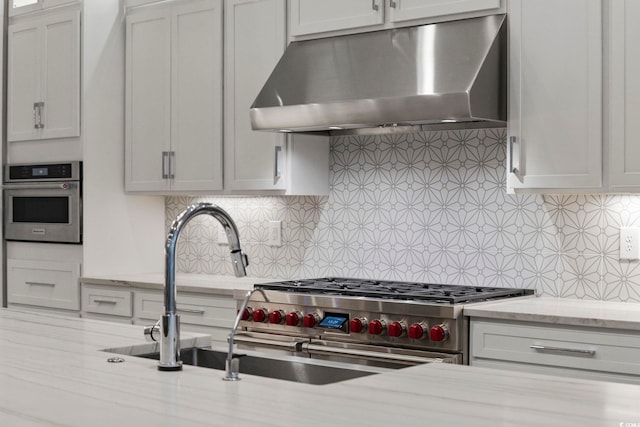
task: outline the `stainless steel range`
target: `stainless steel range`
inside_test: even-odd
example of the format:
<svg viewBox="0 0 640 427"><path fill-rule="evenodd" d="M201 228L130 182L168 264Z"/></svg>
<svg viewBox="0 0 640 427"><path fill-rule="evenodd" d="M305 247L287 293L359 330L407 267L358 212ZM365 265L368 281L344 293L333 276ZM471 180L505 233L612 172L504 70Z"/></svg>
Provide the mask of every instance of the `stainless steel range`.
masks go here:
<svg viewBox="0 0 640 427"><path fill-rule="evenodd" d="M302 356L386 367L399 367L421 363L438 362L466 364L468 351L468 324L463 315L464 305L506 298L531 296L535 291L526 289L462 286L404 282L379 281L343 278L319 278L258 284L241 316L240 330L234 339L241 349L275 349Z"/></svg>

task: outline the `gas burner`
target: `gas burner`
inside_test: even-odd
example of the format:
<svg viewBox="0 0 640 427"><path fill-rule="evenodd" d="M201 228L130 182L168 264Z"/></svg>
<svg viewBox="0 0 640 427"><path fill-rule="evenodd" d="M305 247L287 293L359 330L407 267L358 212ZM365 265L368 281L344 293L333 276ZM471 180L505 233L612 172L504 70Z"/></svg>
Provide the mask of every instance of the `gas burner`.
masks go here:
<svg viewBox="0 0 640 427"><path fill-rule="evenodd" d="M348 278L317 278L300 280L268 283L254 286L264 289L298 293L322 295L334 295L391 300L418 301L436 304L461 304L534 294L532 290L524 289L451 285L408 282L384 281L378 281Z"/></svg>

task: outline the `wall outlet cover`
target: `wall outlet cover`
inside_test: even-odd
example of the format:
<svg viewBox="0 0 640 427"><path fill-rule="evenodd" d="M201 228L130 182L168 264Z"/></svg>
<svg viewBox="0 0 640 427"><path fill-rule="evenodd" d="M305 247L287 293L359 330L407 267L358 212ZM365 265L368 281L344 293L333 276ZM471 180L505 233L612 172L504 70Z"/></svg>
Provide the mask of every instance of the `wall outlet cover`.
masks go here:
<svg viewBox="0 0 640 427"><path fill-rule="evenodd" d="M636 227L620 227L620 260L640 260L640 228Z"/></svg>

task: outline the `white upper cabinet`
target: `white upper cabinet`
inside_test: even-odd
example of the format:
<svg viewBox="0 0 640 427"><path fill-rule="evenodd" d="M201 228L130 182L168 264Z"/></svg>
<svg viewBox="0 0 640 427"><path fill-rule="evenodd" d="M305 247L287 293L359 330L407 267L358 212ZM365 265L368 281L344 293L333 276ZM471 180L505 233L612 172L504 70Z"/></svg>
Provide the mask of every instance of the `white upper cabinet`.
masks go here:
<svg viewBox="0 0 640 427"><path fill-rule="evenodd" d="M640 3L636 0L616 0L609 2L609 21L610 36L608 45L609 53L609 135L611 151L610 162L610 185L612 190L621 191L640 191L640 142L638 138L640 131L640 57L640 27L636 24L640 18Z"/></svg>
<svg viewBox="0 0 640 427"><path fill-rule="evenodd" d="M252 131L248 110L283 53L286 45L286 0L226 0L225 5L225 54L224 58L225 98L225 163L226 185L230 190L258 190L285 189L285 182L282 176L286 144L286 135L277 133Z"/></svg>
<svg viewBox="0 0 640 427"><path fill-rule="evenodd" d="M267 79L285 50L287 37L286 28L286 0L226 0L225 5L225 140L224 144L225 158L225 189L231 192L277 190L279 194L328 195L329 147L328 137L253 131L250 124L249 109Z"/></svg>
<svg viewBox="0 0 640 427"><path fill-rule="evenodd" d="M449 0L389 0L389 22L396 22L408 21L423 18L428 18L454 16L460 14L480 12L484 14L490 14L502 12L502 0L457 0L453 1Z"/></svg>
<svg viewBox="0 0 640 427"><path fill-rule="evenodd" d="M23 19L8 27L8 100L7 141L16 141L80 136L80 10L72 10L63 12L49 13Z"/></svg>
<svg viewBox="0 0 640 427"><path fill-rule="evenodd" d="M384 7L383 0L352 0L348 1L340 0L290 0L290 18L291 26L290 31L292 36L317 33L383 24L384 20Z"/></svg>
<svg viewBox="0 0 640 427"><path fill-rule="evenodd" d="M323 33L346 30L370 31L401 26L456 19L460 19L505 12L504 0L350 0L290 0L290 36L328 35Z"/></svg>
<svg viewBox="0 0 640 427"><path fill-rule="evenodd" d="M9 16L15 16L21 14L28 13L54 7L81 2L81 0L9 0Z"/></svg>
<svg viewBox="0 0 640 427"><path fill-rule="evenodd" d="M222 189L222 8L219 2L211 0L194 0L133 9L127 14L126 49L126 163L126 187L128 191L170 192L197 191L214 191Z"/></svg>
<svg viewBox="0 0 640 427"><path fill-rule="evenodd" d="M553 0L510 0L509 5L509 78L508 189L538 189L542 191L557 189L600 189L602 185L602 119L603 113L602 84L603 14L601 0L564 0L560 2Z"/></svg>

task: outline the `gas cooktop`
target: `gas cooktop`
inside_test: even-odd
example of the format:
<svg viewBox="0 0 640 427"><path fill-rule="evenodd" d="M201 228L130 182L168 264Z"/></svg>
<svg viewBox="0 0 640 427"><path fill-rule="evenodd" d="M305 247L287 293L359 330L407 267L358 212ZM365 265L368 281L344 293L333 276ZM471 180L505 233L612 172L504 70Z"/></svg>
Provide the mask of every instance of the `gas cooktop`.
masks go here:
<svg viewBox="0 0 640 427"><path fill-rule="evenodd" d="M535 292L530 289L453 285L410 282L382 281L347 278L317 278L299 280L274 282L255 285L255 288L307 294L372 298L390 300L418 301L441 304L459 304L530 295Z"/></svg>

